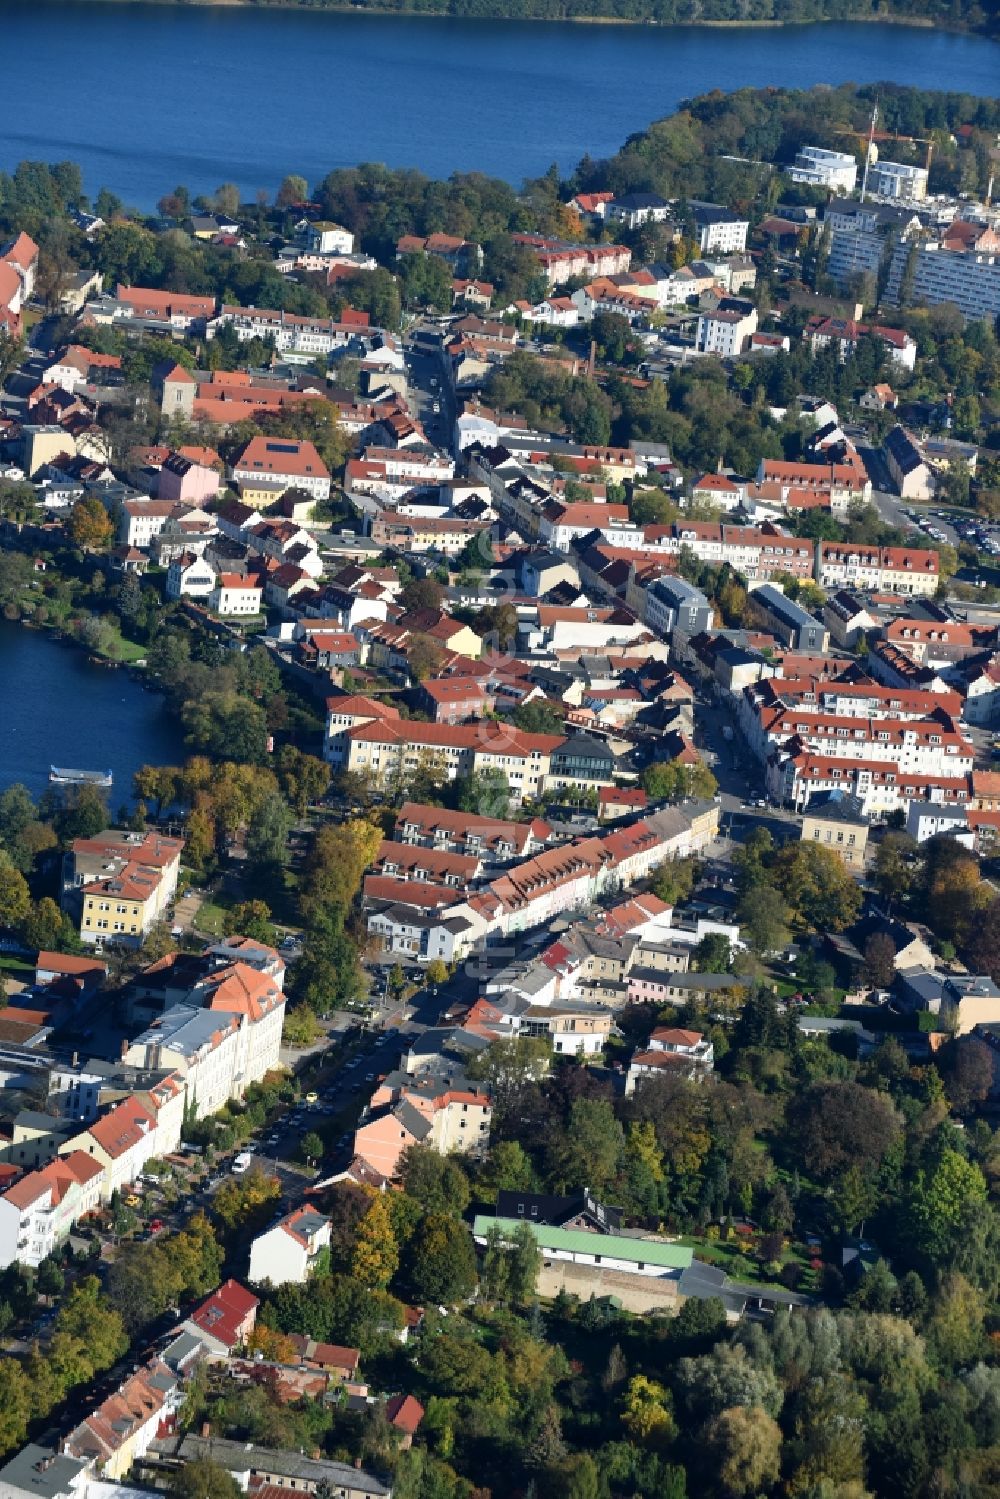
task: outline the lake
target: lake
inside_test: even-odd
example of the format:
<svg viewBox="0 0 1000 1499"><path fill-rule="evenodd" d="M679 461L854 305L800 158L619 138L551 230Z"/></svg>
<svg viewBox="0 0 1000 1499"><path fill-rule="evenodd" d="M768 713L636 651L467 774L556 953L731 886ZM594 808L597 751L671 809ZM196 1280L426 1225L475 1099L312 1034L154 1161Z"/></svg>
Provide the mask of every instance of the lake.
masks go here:
<svg viewBox="0 0 1000 1499"><path fill-rule="evenodd" d="M183 740L160 695L145 690L124 671L93 665L85 652L42 631L0 620L0 680L5 708L0 713L0 789L18 781L36 797L48 788L49 765L113 771L113 785L107 796L112 813L131 796L134 771L144 763L175 763L186 756Z"/></svg>
<svg viewBox="0 0 1000 1499"><path fill-rule="evenodd" d="M11 169L22 159L78 161L90 194L105 184L131 204L146 209L178 183L204 193L231 179L251 198L260 188L272 193L285 173L298 171L313 184L332 168L367 161L419 168L433 176L478 169L516 184L555 163L566 174L585 153L604 157L683 99L716 88L892 80L921 87L994 95L1000 79L1000 42L924 28L851 23L760 28L718 28L494 22L221 7L74 3L70 0L0 0L5 68L0 96L0 168Z"/></svg>

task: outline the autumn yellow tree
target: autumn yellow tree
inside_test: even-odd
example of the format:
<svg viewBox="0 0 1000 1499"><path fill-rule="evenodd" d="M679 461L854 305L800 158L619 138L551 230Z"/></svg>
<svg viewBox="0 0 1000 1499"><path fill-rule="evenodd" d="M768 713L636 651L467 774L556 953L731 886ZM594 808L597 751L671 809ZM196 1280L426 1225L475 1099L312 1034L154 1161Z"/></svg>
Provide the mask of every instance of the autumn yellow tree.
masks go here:
<svg viewBox="0 0 1000 1499"><path fill-rule="evenodd" d="M303 903L307 910L320 911L335 907L345 909L351 905L360 887L365 870L374 860L382 840L382 831L377 825L362 818L322 828L317 834L306 864Z"/></svg>
<svg viewBox="0 0 1000 1499"><path fill-rule="evenodd" d="M369 1290L383 1290L399 1267L399 1253L388 1205L384 1197L376 1195L360 1224L355 1239L351 1265L352 1275Z"/></svg>
<svg viewBox="0 0 1000 1499"><path fill-rule="evenodd" d="M91 497L79 500L74 507L67 522L67 529L74 544L82 549L102 550L108 546L114 533L114 529L109 513L99 499Z"/></svg>

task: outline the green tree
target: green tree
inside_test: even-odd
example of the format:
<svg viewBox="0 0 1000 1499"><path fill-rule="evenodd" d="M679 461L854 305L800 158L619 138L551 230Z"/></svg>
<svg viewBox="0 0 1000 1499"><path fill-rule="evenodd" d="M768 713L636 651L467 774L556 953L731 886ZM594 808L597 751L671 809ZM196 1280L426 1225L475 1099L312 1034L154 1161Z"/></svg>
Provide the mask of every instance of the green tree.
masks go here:
<svg viewBox="0 0 1000 1499"><path fill-rule="evenodd" d="M276 195L275 202L277 207L286 208L302 204L308 200L308 185L305 178L296 174L289 174L284 177Z"/></svg>
<svg viewBox="0 0 1000 1499"><path fill-rule="evenodd" d="M260 705L231 691L210 691L199 698L187 700L182 708L181 717L188 744L193 748L216 758L258 765L264 758L268 731L265 711Z"/></svg>
<svg viewBox="0 0 1000 1499"><path fill-rule="evenodd" d="M169 1492L176 1499L240 1499L242 1491L236 1481L226 1468L208 1458L197 1458L184 1464L170 1476Z"/></svg>
<svg viewBox="0 0 1000 1499"><path fill-rule="evenodd" d="M720 933L708 933L701 940L693 953L696 971L706 973L725 973L729 971L732 960L732 949L729 939Z"/></svg>
<svg viewBox="0 0 1000 1499"><path fill-rule="evenodd" d="M980 1168L952 1148L942 1148L933 1164L918 1169L904 1199L903 1216L909 1242L915 1251L936 1266L944 1266L955 1249L968 1216L986 1197L986 1181Z"/></svg>
<svg viewBox="0 0 1000 1499"><path fill-rule="evenodd" d="M300 1049L313 1045L323 1033L314 1010L309 1005L301 1004L285 1013L282 1036L283 1044L293 1048Z"/></svg>
<svg viewBox="0 0 1000 1499"><path fill-rule="evenodd" d="M22 928L22 936L28 947L40 950L54 950L60 945L64 937L65 925L64 915L54 900L47 896L33 904L25 919Z"/></svg>
<svg viewBox="0 0 1000 1499"><path fill-rule="evenodd" d="M228 934L245 936L272 947L276 941L276 934L271 921L271 910L265 901L258 899L250 899L237 903L226 915L225 926Z"/></svg>
<svg viewBox="0 0 1000 1499"><path fill-rule="evenodd" d="M299 1143L299 1151L302 1158L307 1164L314 1164L320 1160L324 1153L324 1145L322 1139L316 1131L308 1131L301 1139Z"/></svg>
<svg viewBox="0 0 1000 1499"><path fill-rule="evenodd" d="M542 1254L530 1223L519 1223L514 1230L511 1239L510 1260L508 1278L509 1294L515 1305L523 1305L534 1296L538 1276L542 1263Z"/></svg>
<svg viewBox="0 0 1000 1499"><path fill-rule="evenodd" d="M675 761L651 765L642 773L641 782L651 800L664 800L677 801L688 797L713 798L718 788L718 784L713 774L704 764L690 765Z"/></svg>
<svg viewBox="0 0 1000 1499"><path fill-rule="evenodd" d="M456 1159L451 1156L442 1154L429 1145L414 1144L407 1147L400 1158L399 1175L407 1196L417 1202L425 1211L460 1216L469 1204L471 1193L468 1177Z"/></svg>
<svg viewBox="0 0 1000 1499"><path fill-rule="evenodd" d="M622 1422L631 1437L640 1444L653 1447L666 1447L676 1433L666 1388L645 1375L639 1373L629 1380L623 1399Z"/></svg>
<svg viewBox="0 0 1000 1499"><path fill-rule="evenodd" d="M472 1294L477 1284L476 1257L472 1239L465 1225L449 1214L430 1212L425 1215L411 1240L408 1279L412 1292L419 1301L452 1305Z"/></svg>
<svg viewBox="0 0 1000 1499"><path fill-rule="evenodd" d="M293 820L285 801L279 793L275 792L265 798L255 811L247 827L246 842L248 855L256 864L271 865L281 865L286 861L288 852L288 839L292 829Z"/></svg>
<svg viewBox="0 0 1000 1499"><path fill-rule="evenodd" d="M0 1361L0 1453L5 1453L22 1446L26 1440L28 1421L38 1414L39 1403L23 1368L15 1358L9 1356Z"/></svg>
<svg viewBox="0 0 1000 1499"><path fill-rule="evenodd" d="M762 957L768 953L784 950L792 939L789 926L790 914L788 906L781 894L769 884L759 884L745 891L737 911L742 937L747 941L753 952Z"/></svg>
<svg viewBox="0 0 1000 1499"><path fill-rule="evenodd" d="M500 768L488 767L481 771L474 771L458 778L454 783L455 803L457 810L478 816L505 819L510 815L510 785L506 773Z"/></svg>

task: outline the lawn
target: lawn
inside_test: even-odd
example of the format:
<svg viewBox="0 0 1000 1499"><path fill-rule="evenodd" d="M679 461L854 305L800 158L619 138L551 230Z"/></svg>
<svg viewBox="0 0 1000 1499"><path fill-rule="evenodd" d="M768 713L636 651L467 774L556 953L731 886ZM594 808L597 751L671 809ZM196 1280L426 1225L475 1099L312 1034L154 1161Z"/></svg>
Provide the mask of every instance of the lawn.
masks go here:
<svg viewBox="0 0 1000 1499"><path fill-rule="evenodd" d="M225 925L229 913L221 906L211 901L206 900L199 907L193 923L194 927L200 932L213 936L220 937L225 935Z"/></svg>
<svg viewBox="0 0 1000 1499"><path fill-rule="evenodd" d="M698 1259L722 1268L733 1280L772 1288L780 1287L780 1283L765 1275L762 1268L753 1257L752 1246L739 1241L711 1240L693 1235L680 1237L678 1242L693 1249ZM816 1275L810 1268L808 1253L803 1245L791 1240L781 1256L782 1264L798 1263L803 1273L795 1290L808 1296L815 1288Z"/></svg>
<svg viewBox="0 0 1000 1499"><path fill-rule="evenodd" d="M35 968L33 963L9 954L0 955L0 972L6 972L17 978L26 978L34 975Z"/></svg>

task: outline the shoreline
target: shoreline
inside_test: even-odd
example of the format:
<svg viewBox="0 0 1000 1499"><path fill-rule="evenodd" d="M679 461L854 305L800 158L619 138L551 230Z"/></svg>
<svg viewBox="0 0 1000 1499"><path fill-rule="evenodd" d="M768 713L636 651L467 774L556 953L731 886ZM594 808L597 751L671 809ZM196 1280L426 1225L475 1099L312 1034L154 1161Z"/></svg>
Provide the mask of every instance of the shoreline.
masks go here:
<svg viewBox="0 0 1000 1499"><path fill-rule="evenodd" d="M800 27L865 24L895 26L923 30L937 30L951 35L992 36L992 32L954 22L924 16L893 13L873 14L869 11L834 17L708 19L659 21L653 18L632 18L603 14L560 16L485 14L453 14L437 11L356 5L340 0L320 6L312 5L305 0L276 0L265 5L256 4L253 0L63 0L72 5L113 5L149 8L235 10L254 11L261 14L276 11L299 11L317 15L351 15L372 18L448 21L627 27L663 30L781 30Z"/></svg>

